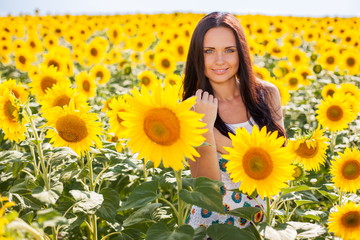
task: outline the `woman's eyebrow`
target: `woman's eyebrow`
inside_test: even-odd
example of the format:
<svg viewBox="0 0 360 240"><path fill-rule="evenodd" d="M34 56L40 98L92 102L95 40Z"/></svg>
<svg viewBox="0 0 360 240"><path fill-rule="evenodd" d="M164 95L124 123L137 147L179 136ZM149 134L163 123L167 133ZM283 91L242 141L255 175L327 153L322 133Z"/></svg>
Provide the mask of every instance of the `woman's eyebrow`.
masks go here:
<svg viewBox="0 0 360 240"><path fill-rule="evenodd" d="M229 47L225 47L225 49L232 48L236 48L236 46L227 46ZM215 49L215 47L210 47L204 46L204 48L213 49Z"/></svg>

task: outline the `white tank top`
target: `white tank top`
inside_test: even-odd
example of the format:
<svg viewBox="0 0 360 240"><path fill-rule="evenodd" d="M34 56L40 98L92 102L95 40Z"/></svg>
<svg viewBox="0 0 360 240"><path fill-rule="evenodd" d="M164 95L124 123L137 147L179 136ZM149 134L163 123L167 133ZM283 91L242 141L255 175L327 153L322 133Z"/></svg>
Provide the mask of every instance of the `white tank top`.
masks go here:
<svg viewBox="0 0 360 240"><path fill-rule="evenodd" d="M255 124L255 122L251 116L248 121L240 123L230 124L226 123L227 127L228 125L235 133L235 129L240 128L238 127L242 127L245 128L250 134L252 131L252 129Z"/></svg>

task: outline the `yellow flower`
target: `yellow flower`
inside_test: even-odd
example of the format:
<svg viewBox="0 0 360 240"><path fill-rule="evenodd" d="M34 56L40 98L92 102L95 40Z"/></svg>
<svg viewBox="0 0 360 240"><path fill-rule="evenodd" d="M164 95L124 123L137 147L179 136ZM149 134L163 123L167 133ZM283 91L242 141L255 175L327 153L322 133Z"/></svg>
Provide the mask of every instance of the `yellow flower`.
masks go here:
<svg viewBox="0 0 360 240"><path fill-rule="evenodd" d="M347 95L351 95L350 96L355 98L356 101L360 101L360 90L355 84L351 83L343 83L340 85L339 92L340 93Z"/></svg>
<svg viewBox="0 0 360 240"><path fill-rule="evenodd" d="M33 53L32 53L27 49L21 49L14 52L15 58L15 67L19 70L26 72L30 70L32 66L32 64L35 60Z"/></svg>
<svg viewBox="0 0 360 240"><path fill-rule="evenodd" d="M182 77L180 75L173 73L171 74L167 74L164 80L165 86L170 85L170 86L181 85L182 83Z"/></svg>
<svg viewBox="0 0 360 240"><path fill-rule="evenodd" d="M124 133L126 128L122 124L123 120L119 115L120 112L125 112L128 107L124 96L120 96L116 98L112 98L110 102L108 103L109 109L106 113L106 114L109 118L109 124L110 126L108 130L110 133L114 133L117 138L123 138L125 137Z"/></svg>
<svg viewBox="0 0 360 240"><path fill-rule="evenodd" d="M249 195L250 195L256 190L261 197L271 197L277 194L281 191L281 188L287 187L286 181L293 179L293 174L294 166L291 164L292 160L289 156L289 150L287 147L283 147L285 141L284 137L278 137L278 132L268 132L265 126L260 131L256 125L253 128L252 133L250 133L244 128L238 128L236 131L236 135L230 134L233 147L224 147L229 152L222 157L230 161L227 164L227 170L234 182L242 181L239 190Z"/></svg>
<svg viewBox="0 0 360 240"><path fill-rule="evenodd" d="M349 149L351 148L346 148L344 153L339 153L339 157L335 157L335 159L332 163L330 171L331 175L333 176L332 181L334 182L335 186L339 187L341 191L350 192L356 193L360 188L360 151L355 148Z"/></svg>
<svg viewBox="0 0 360 240"><path fill-rule="evenodd" d="M150 89L159 82L158 78L154 72L150 70L146 70L141 72L140 72L137 77L139 80L140 86L144 86Z"/></svg>
<svg viewBox="0 0 360 240"><path fill-rule="evenodd" d="M107 35L111 43L115 44L113 45L118 45L122 41L124 33L124 31L122 27L118 24L114 24L110 26L107 32Z"/></svg>
<svg viewBox="0 0 360 240"><path fill-rule="evenodd" d="M105 58L105 56L108 46L108 42L105 38L101 37L95 37L90 43L86 45L86 51L85 49L86 59L89 62L87 62L89 65L99 63Z"/></svg>
<svg viewBox="0 0 360 240"><path fill-rule="evenodd" d="M271 78L267 81L273 84L278 88L280 95L281 101L281 105L284 106L288 103L290 99L290 95L288 87L281 81L279 80L273 79L275 78Z"/></svg>
<svg viewBox="0 0 360 240"><path fill-rule="evenodd" d="M328 128L331 131L338 131L347 128L349 123L354 120L355 116L350 107L349 103L345 101L337 95L335 95L331 98L327 98L324 100L322 100L318 106L318 110L316 110L317 115L316 117L319 122L324 128Z"/></svg>
<svg viewBox="0 0 360 240"><path fill-rule="evenodd" d="M318 61L325 70L333 71L337 70L336 67L338 66L339 62L340 54L335 50L328 50L330 51L323 52L320 56Z"/></svg>
<svg viewBox="0 0 360 240"><path fill-rule="evenodd" d="M48 122L42 127L52 127L47 132L46 137L50 138L50 142L55 147L71 147L78 155L84 155L90 148L95 146L99 148L103 145L99 137L102 133L101 123L98 121L98 117L96 113L91 113L84 111L76 110L74 102L72 100L69 105L65 105L62 107L54 107L49 111L44 111L43 116Z"/></svg>
<svg viewBox="0 0 360 240"><path fill-rule="evenodd" d="M195 103L195 98L190 98L180 103L175 88L161 88L159 85L150 92L144 86L140 91L135 89L132 96L126 99L130 106L126 112L120 112L119 116L124 120L122 124L127 128L126 133L128 140L127 146L134 152L138 152L140 158L154 162L156 168L162 162L165 167L170 167L176 170L184 169L185 158L193 159L199 155L194 147L201 145L205 139L202 135L206 130L202 128L205 124L200 121L202 115L189 110Z"/></svg>
<svg viewBox="0 0 360 240"><path fill-rule="evenodd" d="M19 100L8 90L10 89L5 89L0 97L0 127L3 131L5 135L4 139L8 139L12 141L19 142L25 139L25 135L26 129L25 125L29 120L22 115L20 115L20 105Z"/></svg>
<svg viewBox="0 0 360 240"><path fill-rule="evenodd" d="M44 111L49 109L53 107L62 107L66 105L69 105L71 100L73 99L75 105L75 109L89 110L90 106L88 105L87 100L84 95L80 94L77 89L71 88L71 86L66 83L58 83L60 84L56 84L51 88L46 90L46 93L39 102L42 105L41 110Z"/></svg>
<svg viewBox="0 0 360 240"><path fill-rule="evenodd" d="M310 133L300 137L297 139L291 140L288 142L289 146L295 157L295 160L300 163L303 164L306 170L314 170L316 171L320 169L320 165L323 165L325 162L326 152L328 145L328 137L323 136L324 130L319 128L314 131Z"/></svg>
<svg viewBox="0 0 360 240"><path fill-rule="evenodd" d="M176 68L176 63L174 58L170 53L163 51L165 52L157 52L155 55L154 60L154 64L157 71L163 74L170 74L174 72Z"/></svg>
<svg viewBox="0 0 360 240"><path fill-rule="evenodd" d="M265 67L261 67L257 65L253 65L253 69L255 76L263 80L268 81L271 79L271 75L269 71Z"/></svg>
<svg viewBox="0 0 360 240"><path fill-rule="evenodd" d="M51 88L54 85L58 83L62 83L70 85L71 84L70 79L65 76L62 72L58 72L56 68L57 67L52 66L48 67L43 65L41 65L38 74L33 75L32 82L28 84L31 88L31 91L33 95L35 95L38 100L42 100L41 99L45 94L47 89Z"/></svg>
<svg viewBox="0 0 360 240"><path fill-rule="evenodd" d="M332 83L329 83L323 87L321 91L321 95L323 99L326 99L327 97L331 97L337 92L338 86L336 84Z"/></svg>
<svg viewBox="0 0 360 240"><path fill-rule="evenodd" d="M75 80L76 85L79 92L83 94L88 98L94 97L96 94L96 87L95 78L89 74L85 71L83 71L76 75Z"/></svg>
<svg viewBox="0 0 360 240"><path fill-rule="evenodd" d="M0 96L1 96L5 95L2 93L7 89L18 99L22 102L24 103L28 98L29 93L28 92L26 88L21 84L16 82L17 81L13 79L9 79L0 83Z"/></svg>
<svg viewBox="0 0 360 240"><path fill-rule="evenodd" d="M298 89L304 83L303 78L299 73L296 72L292 72L285 75L284 80L285 86L287 86L289 90L293 90L294 91Z"/></svg>
<svg viewBox="0 0 360 240"><path fill-rule="evenodd" d="M93 66L90 71L90 75L100 83L98 84L106 84L110 79L111 75L110 71L105 65L101 64L96 64L98 65Z"/></svg>
<svg viewBox="0 0 360 240"><path fill-rule="evenodd" d="M344 205L337 207L337 211L330 213L329 218L329 222L328 226L329 232L333 232L335 236L340 237L344 240L353 240L357 239L360 235L360 209L359 205L355 205L353 202L349 202Z"/></svg>
<svg viewBox="0 0 360 240"><path fill-rule="evenodd" d="M343 52L341 56L341 60L340 69L344 74L357 75L360 73L360 59L358 55L358 51L352 50L347 50Z"/></svg>
<svg viewBox="0 0 360 240"><path fill-rule="evenodd" d="M288 59L291 63L294 68L296 68L300 67L304 65L308 65L309 63L309 58L310 57L306 56L306 53L298 48L294 48L296 49L292 49L289 53Z"/></svg>

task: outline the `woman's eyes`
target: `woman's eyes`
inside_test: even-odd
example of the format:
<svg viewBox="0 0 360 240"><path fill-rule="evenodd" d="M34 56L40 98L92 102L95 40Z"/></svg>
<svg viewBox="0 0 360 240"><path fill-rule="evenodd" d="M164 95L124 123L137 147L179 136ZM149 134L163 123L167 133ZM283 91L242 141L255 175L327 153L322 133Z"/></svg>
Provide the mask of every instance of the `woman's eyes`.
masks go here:
<svg viewBox="0 0 360 240"><path fill-rule="evenodd" d="M230 48L229 49L225 49L225 51L223 52L227 53L231 53L236 52L236 49ZM213 53L216 51L213 49L206 49L205 48L204 53L208 54Z"/></svg>

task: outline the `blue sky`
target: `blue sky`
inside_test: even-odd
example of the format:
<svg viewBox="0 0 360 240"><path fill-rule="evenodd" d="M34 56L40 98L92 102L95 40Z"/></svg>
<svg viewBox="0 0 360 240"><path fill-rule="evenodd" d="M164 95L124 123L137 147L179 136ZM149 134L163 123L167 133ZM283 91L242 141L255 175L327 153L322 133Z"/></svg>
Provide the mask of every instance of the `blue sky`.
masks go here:
<svg viewBox="0 0 360 240"><path fill-rule="evenodd" d="M41 15L50 14L52 15L57 14L88 14L92 15L97 14L106 15L132 13L160 13L183 12L206 13L214 11L226 11L238 14L255 14L317 17L330 16L342 16L346 17L355 16L360 17L360 0L0 0L0 16L26 14L34 14L34 9L39 9Z"/></svg>

